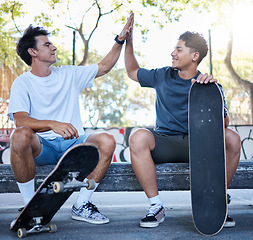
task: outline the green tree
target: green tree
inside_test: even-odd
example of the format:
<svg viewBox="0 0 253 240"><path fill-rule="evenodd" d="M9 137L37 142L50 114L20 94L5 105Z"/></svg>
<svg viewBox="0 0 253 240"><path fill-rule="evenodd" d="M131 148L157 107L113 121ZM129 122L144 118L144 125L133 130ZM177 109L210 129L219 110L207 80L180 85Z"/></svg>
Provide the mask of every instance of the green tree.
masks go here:
<svg viewBox="0 0 253 240"><path fill-rule="evenodd" d="M21 4L15 1L12 2L6 1L0 4L0 53L0 108L1 106L0 114L5 113L6 112L1 110L6 108L8 100L10 96L10 90L12 83L17 76L22 72L25 66L20 60L17 56L16 51L16 45L15 43L17 39L16 35L18 31L15 27L9 27L16 17L21 17L23 13L21 9ZM3 126L3 120L2 123Z"/></svg>
<svg viewBox="0 0 253 240"><path fill-rule="evenodd" d="M216 1L212 0L198 0L194 1L184 0L157 0L159 1L150 0L146 1L142 0L138 1L126 0L107 0L109 1L95 0L80 1L60 0L43 0L44 3L48 4L48 9L47 13L42 13L34 19L39 23L48 26L53 26L55 17L61 18L62 16L70 18L66 26L78 32L80 37L83 42L83 55L79 64L83 65L87 64L89 51L90 42L95 31L103 31L100 27L100 23L105 16L110 14L117 21L125 22L126 11L133 10L137 16L138 21L135 22L135 26L140 30L143 35L144 42L149 31L149 27L152 22L158 25L161 29L168 23L179 20L184 10L188 8L192 8L199 12L204 11L215 11L220 12L220 18L213 21L217 24L226 24L227 29L230 29L230 38L228 41L228 47L226 53L222 58L226 59L225 64L226 68L230 74L236 85L242 87L242 91L239 95L249 96L251 100L250 103L251 109L250 120L251 124L253 115L252 98L253 92L251 80L252 76L248 76L243 77L241 70L232 63L233 37L232 32L233 20L237 19L235 15L235 10L239 4L244 4L248 6L253 2L249 0L220 0ZM16 7L19 9L23 6L17 0L8 2L14 6L9 8L14 14ZM144 107L145 100L137 102L134 97L130 100L137 106ZM73 14L73 8L77 8L79 6L81 18L77 18ZM229 98L233 94L239 94L237 89L233 89L233 91L229 91ZM219 70L221 66L213 65L218 70L213 71L220 74ZM12 15L12 20L17 20L19 16ZM94 21L91 21L91 16L95 16ZM229 83L225 86L235 86ZM217 64L222 62L216 60ZM17 29L20 27L15 24ZM144 17L138 18L139 15Z"/></svg>
<svg viewBox="0 0 253 240"><path fill-rule="evenodd" d="M53 65L55 66L68 65L72 65L72 58L71 54L68 50L67 51L63 45L59 45L61 46L57 46L57 62Z"/></svg>
<svg viewBox="0 0 253 240"><path fill-rule="evenodd" d="M230 118L232 124L250 124L250 118L249 109L244 106L244 104L248 97L248 93L242 90L242 88L237 86L236 82L231 79L231 76L224 62L224 56L226 56L226 50L221 50L216 53L216 58L214 58L213 63L214 68L213 71L213 75L218 77L219 82L221 82L224 89L225 90L226 100L228 106ZM242 77L245 78L250 77L251 73L250 72L252 68L253 62L252 58L247 61L243 61L243 65L241 62L241 59L247 59L248 57L240 54L237 52L234 56L234 65L237 72L240 72Z"/></svg>
<svg viewBox="0 0 253 240"><path fill-rule="evenodd" d="M223 68L222 64L226 67L223 72L226 76L222 83L226 89L228 93L229 98L227 100L228 104L231 105L231 110L230 115L237 118L241 119L240 123L251 124L253 123L253 93L252 64L252 57L248 56L243 58L247 61L242 64L237 60L239 56L242 60L242 54L234 51L233 47L234 37L234 29L238 22L241 22L241 28L248 24L252 20L251 16L247 15L248 9L253 9L253 2L249 0L221 0L213 2L214 3L209 10L217 12L218 18L213 21L214 25L220 25L224 26L228 34L227 45L227 50L220 52L220 57L224 61L216 61L219 63L213 66L216 68L219 78L221 74L220 68ZM248 111L244 109L242 104L235 109L230 103L230 99L237 97L237 101L244 102L245 98L249 98L249 106L250 110ZM244 22L241 21L243 18ZM231 122L233 123L233 118ZM226 36L226 33L223 34Z"/></svg>
<svg viewBox="0 0 253 240"><path fill-rule="evenodd" d="M102 124L101 123L112 126L120 126L124 125L123 118L129 105L129 101L126 97L127 86L126 81L126 75L124 69L113 68L109 73L101 77L95 79L93 88L86 88L82 93L82 100L85 111L86 109L88 114L86 118L86 123L89 123L92 127L96 127ZM99 62L102 58L102 56L99 56L96 51L90 53L88 65Z"/></svg>
<svg viewBox="0 0 253 240"><path fill-rule="evenodd" d="M148 17L161 28L167 23L174 21L172 20L178 21L181 16L183 10L188 6L192 7L197 11L201 11L208 8L208 6L215 0L204 1L206 0L198 0L193 3L188 0L181 0L177 1L173 0L161 0L157 1L151 0L146 1L142 0L138 1L128 0L110 0L106 1L100 0L95 0L79 1L74 2L69 0L44 0L52 11L52 13L43 13L35 18L37 22L48 27L53 25L53 17L58 15L59 19L64 14L65 18L69 18L69 23L65 26L72 29L78 33L83 43L83 57L79 64L80 65L85 65L88 60L90 42L93 35L99 28L100 21L107 15L111 15L118 21L126 22L125 12L131 9L135 9L136 14L142 15L145 10L150 13ZM145 24L145 22L136 22L136 26L139 27L143 35L143 39L145 40L145 36L149 30L149 24ZM81 18L76 18L72 15L81 5L81 10L80 12Z"/></svg>
<svg viewBox="0 0 253 240"><path fill-rule="evenodd" d="M0 61L6 63L4 64L10 65L17 60L15 48L16 45L15 42L17 39L15 36L18 31L16 28L12 27L9 26L11 22L15 23L15 19L21 17L24 13L21 9L23 4L19 4L21 3L15 1L11 2L10 1L6 1L0 4L0 31L1 35L0 40L1 40L0 51Z"/></svg>
<svg viewBox="0 0 253 240"><path fill-rule="evenodd" d="M253 123L253 86L252 71L250 75L245 75L245 73L243 77L243 71L241 71L232 64L233 39L233 22L236 16L235 13L238 6L238 4L243 4L243 3L247 4L245 6L251 7L252 9L253 3L252 1L245 1L231 0L227 2L227 6L229 10L229 14L227 18L227 26L229 33L229 37L227 46L227 50L225 60L225 64L229 72L231 78L233 79L237 86L239 86L249 98L250 114L248 123L251 124ZM245 24L247 24L246 21ZM243 67L246 68L246 66Z"/></svg>
<svg viewBox="0 0 253 240"><path fill-rule="evenodd" d="M237 21L236 10L239 5L245 4L245 6L249 6L253 2L248 0L228 0L210 1L204 0L192 1L184 0L176 1L172 0L146 1L143 0L135 3L135 13L143 16L145 12L150 12L149 19L156 24L162 29L165 24L179 20L184 10L188 7L193 8L197 11L210 10L220 12L218 21L214 21L214 23L225 25L230 33L228 41L227 51L224 57L225 65L229 74L228 79L234 79L235 84L230 83L225 85L225 88L229 87L233 87L233 91L229 93L239 94L235 86L240 86L241 90L240 96L241 95L249 97L250 101L250 110L249 119L245 122L252 123L253 121L253 86L249 76L242 77L242 72L232 64L233 36L233 22ZM74 28L79 34L84 43L84 56L81 65L86 63L88 56L89 42L93 33L99 27L99 22L103 16L115 12L119 13L118 18L125 9L132 9L132 1L113 1L112 5L110 1L105 3L104 2L95 0L96 1L90 1L90 7L85 12L80 23L78 24L79 28ZM97 9L97 20L94 25L89 34L83 30L87 21L85 21L87 13L95 9ZM143 35L144 42L149 31L149 20L147 23L139 22L135 24L140 30ZM124 23L126 19L125 16L119 19ZM238 111L238 116L242 119L244 119ZM132 103L137 100L134 100L138 98L132 98ZM138 104L143 107L143 106L140 100ZM217 66L217 70L221 67ZM231 104L229 100L227 104Z"/></svg>

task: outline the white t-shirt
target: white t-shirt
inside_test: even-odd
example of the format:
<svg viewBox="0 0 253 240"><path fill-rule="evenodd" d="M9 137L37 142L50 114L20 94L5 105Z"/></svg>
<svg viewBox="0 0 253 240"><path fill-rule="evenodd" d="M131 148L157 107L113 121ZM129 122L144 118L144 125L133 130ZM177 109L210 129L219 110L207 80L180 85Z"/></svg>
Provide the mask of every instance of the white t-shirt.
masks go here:
<svg viewBox="0 0 253 240"><path fill-rule="evenodd" d="M84 132L81 119L79 104L79 96L83 89L88 87L92 87L94 79L98 71L98 64L94 64L89 66L71 66L51 67L52 73L46 77L39 77L34 75L30 72L26 72L13 81L11 92L8 113L9 118L13 121L13 113L20 112L27 112L30 117L40 120L53 120L72 124L77 129L79 134L83 134ZM38 133L41 137L49 139L61 136L52 131Z"/></svg>

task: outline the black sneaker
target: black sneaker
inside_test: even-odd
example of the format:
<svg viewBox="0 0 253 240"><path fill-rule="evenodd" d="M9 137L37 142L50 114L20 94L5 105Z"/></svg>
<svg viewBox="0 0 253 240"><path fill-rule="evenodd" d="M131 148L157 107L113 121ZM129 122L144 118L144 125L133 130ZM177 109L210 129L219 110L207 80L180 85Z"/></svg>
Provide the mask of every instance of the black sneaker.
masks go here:
<svg viewBox="0 0 253 240"><path fill-rule="evenodd" d="M235 222L231 217L227 216L226 221L224 225L224 228L231 228L235 226Z"/></svg>
<svg viewBox="0 0 253 240"><path fill-rule="evenodd" d="M140 227L144 227L148 228L157 227L160 223L164 221L165 217L165 210L163 206L159 204L152 204L149 208L146 217L143 218L140 222Z"/></svg>
<svg viewBox="0 0 253 240"><path fill-rule="evenodd" d="M224 225L224 228L231 228L235 226L235 221L229 216L227 216L226 221ZM231 201L231 197L228 193L227 195L227 204L230 204Z"/></svg>
<svg viewBox="0 0 253 240"><path fill-rule="evenodd" d="M227 195L227 204L230 204L231 200L231 197L228 193Z"/></svg>

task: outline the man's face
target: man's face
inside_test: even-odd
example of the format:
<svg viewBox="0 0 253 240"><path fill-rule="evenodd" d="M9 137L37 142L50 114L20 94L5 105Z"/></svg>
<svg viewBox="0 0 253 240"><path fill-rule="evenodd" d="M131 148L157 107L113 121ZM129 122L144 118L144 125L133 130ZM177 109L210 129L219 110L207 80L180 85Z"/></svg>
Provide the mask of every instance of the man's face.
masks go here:
<svg viewBox="0 0 253 240"><path fill-rule="evenodd" d="M57 49L48 38L47 36L42 35L35 37L36 41L37 41L36 48L37 49L33 49L33 51L36 57L36 60L42 62L47 63L50 65L56 62L57 61L56 56L56 51Z"/></svg>
<svg viewBox="0 0 253 240"><path fill-rule="evenodd" d="M191 49L185 46L185 42L181 40L179 40L174 50L171 54L172 58L172 67L175 68L176 68L181 71L193 66L192 64L195 62L196 62L195 59L195 52L191 52ZM194 67L196 67L195 64Z"/></svg>

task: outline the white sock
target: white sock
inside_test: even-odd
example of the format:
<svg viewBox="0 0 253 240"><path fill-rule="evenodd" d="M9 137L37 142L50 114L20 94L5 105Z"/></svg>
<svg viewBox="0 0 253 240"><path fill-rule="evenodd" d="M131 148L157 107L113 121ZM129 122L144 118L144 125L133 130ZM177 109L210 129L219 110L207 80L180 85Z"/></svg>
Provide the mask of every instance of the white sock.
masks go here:
<svg viewBox="0 0 253 240"><path fill-rule="evenodd" d="M30 201L33 196L35 192L35 180L33 179L25 183L21 183L17 182L17 184L22 195L25 205Z"/></svg>
<svg viewBox="0 0 253 240"><path fill-rule="evenodd" d="M159 193L157 196L150 198L148 198L148 199L150 203L150 205L155 204L159 204L163 206L163 203L161 199Z"/></svg>
<svg viewBox="0 0 253 240"><path fill-rule="evenodd" d="M92 195L96 189L98 187L99 183L96 183L96 185L94 189L90 190L89 190L85 187L81 188L75 204L74 203L75 207L79 208L81 206L85 203L89 202L90 199ZM85 182L89 179L85 179L84 182Z"/></svg>

